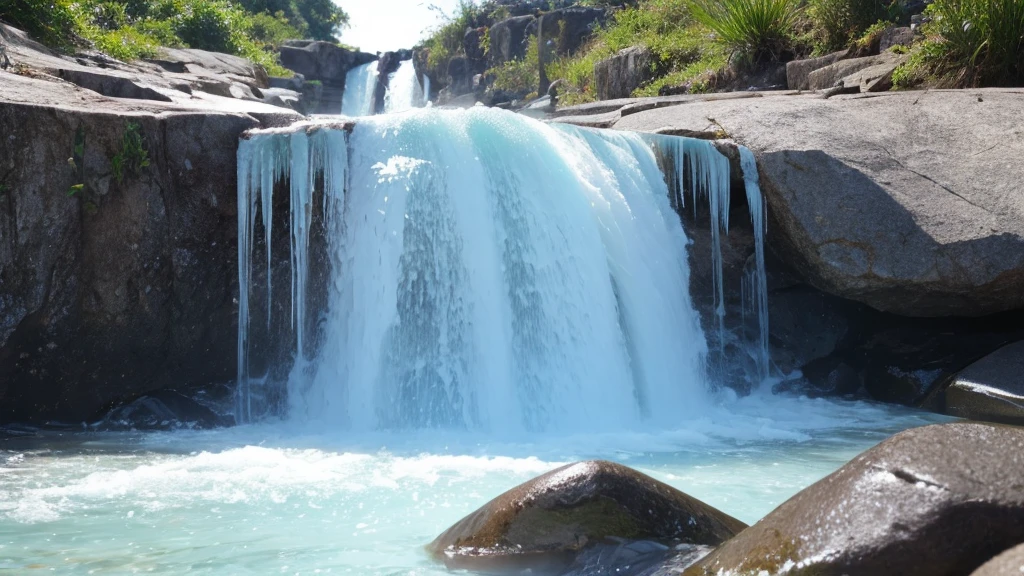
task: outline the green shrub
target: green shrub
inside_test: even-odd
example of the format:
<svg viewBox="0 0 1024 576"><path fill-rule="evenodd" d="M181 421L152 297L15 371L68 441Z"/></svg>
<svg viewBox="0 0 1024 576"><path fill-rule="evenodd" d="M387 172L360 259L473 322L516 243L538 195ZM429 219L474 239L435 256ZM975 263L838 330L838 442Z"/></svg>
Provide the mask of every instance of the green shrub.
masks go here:
<svg viewBox="0 0 1024 576"><path fill-rule="evenodd" d="M524 94L535 92L539 85L539 52L535 35L527 39L528 48L524 58L507 62L500 66L489 71L493 78L492 86L496 89Z"/></svg>
<svg viewBox="0 0 1024 576"><path fill-rule="evenodd" d="M934 74L955 86L978 86L987 85L1018 86L1024 83L1024 0L937 0L926 10L932 21L927 27L928 34L934 36L922 59L931 67Z"/></svg>
<svg viewBox="0 0 1024 576"><path fill-rule="evenodd" d="M71 0L1 0L0 5L0 19L26 31L32 37L42 43L60 50L71 50L81 40L76 32L77 24L76 16Z"/></svg>
<svg viewBox="0 0 1024 576"><path fill-rule="evenodd" d="M792 33L799 13L799 7L795 0L694 0L691 9L695 18L717 34L718 40L735 52L754 62L778 61L782 53L790 46Z"/></svg>
<svg viewBox="0 0 1024 576"><path fill-rule="evenodd" d="M115 179L118 183L122 183L126 175L137 177L141 174L142 170L150 165L148 154L140 125L133 122L128 122L122 138L121 150L111 159L112 171Z"/></svg>
<svg viewBox="0 0 1024 576"><path fill-rule="evenodd" d="M810 0L808 12L813 28L813 40L817 46L817 52L821 53L839 50L849 47L856 39L860 37L873 25L880 21L895 22L900 16L900 2L892 0Z"/></svg>

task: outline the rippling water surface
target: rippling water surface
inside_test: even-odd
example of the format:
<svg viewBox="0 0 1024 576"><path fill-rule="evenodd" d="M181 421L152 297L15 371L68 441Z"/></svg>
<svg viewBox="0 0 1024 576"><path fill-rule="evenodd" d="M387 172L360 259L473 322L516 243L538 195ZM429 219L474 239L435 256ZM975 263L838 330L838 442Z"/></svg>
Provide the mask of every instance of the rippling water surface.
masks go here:
<svg viewBox="0 0 1024 576"><path fill-rule="evenodd" d="M258 425L208 432L97 434L8 432L0 442L0 573L123 574L309 574L422 575L447 573L430 562L421 548L449 525L503 491L566 462L592 458L611 459L633 466L751 524L790 496L896 431L937 421L937 416L863 403L762 396L721 401L703 417L683 424L678 430L496 439L471 433L410 432L351 435L287 423Z"/></svg>

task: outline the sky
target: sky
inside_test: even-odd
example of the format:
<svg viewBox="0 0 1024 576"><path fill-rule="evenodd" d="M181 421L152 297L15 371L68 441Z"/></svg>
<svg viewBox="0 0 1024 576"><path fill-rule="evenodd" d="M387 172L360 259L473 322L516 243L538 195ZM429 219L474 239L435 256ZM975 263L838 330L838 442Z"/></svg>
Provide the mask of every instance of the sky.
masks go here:
<svg viewBox="0 0 1024 576"><path fill-rule="evenodd" d="M435 26L441 21L437 11L428 9L432 4L440 7L445 13L450 14L458 4L458 0L334 0L350 17L350 27L342 32L341 41L367 52L388 51L404 48L410 48L424 37L426 31Z"/></svg>

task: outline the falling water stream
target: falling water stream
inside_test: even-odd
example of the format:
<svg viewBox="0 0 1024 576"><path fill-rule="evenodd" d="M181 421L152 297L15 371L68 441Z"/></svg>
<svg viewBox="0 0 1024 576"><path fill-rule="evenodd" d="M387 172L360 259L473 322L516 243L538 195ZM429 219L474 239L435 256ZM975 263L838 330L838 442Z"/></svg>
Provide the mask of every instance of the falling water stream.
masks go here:
<svg viewBox="0 0 1024 576"><path fill-rule="evenodd" d="M694 256L713 260L716 330L724 330L724 287L720 245L729 228L729 162L707 141L587 130L538 122L507 112L477 109L466 111L421 110L359 119L354 125L310 124L248 134L239 145L239 363L235 413L243 425L225 430L114 434L8 430L0 433L0 572L54 571L63 574L279 574L442 575L421 548L442 530L495 495L564 462L600 456L634 466L747 522L755 521L787 498L893 432L938 420L935 416L867 403L775 396L763 386L743 399L708 378L708 342L690 297L689 239L674 206L709 205L716 253ZM763 251L767 230L752 154L740 150L757 251L744 286L744 313L752 314L760 332L751 347L761 379L770 379ZM272 374L257 343L266 334L284 335L286 366ZM288 242L274 245L264 239L282 233ZM288 212L274 211L286 194Z"/></svg>

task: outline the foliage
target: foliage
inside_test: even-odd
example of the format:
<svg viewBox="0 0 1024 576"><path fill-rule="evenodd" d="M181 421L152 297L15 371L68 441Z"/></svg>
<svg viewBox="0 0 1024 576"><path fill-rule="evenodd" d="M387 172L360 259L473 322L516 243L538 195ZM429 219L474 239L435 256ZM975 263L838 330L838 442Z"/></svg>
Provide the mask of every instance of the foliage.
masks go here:
<svg viewBox="0 0 1024 576"><path fill-rule="evenodd" d="M691 7L694 18L715 32L718 40L735 52L754 62L779 61L784 50L789 47L791 36L799 11L799 5L793 0L694 0Z"/></svg>
<svg viewBox="0 0 1024 576"><path fill-rule="evenodd" d="M138 177L143 169L148 167L150 163L140 125L129 121L123 134L121 148L111 160L113 175L118 183L122 183L126 174Z"/></svg>
<svg viewBox="0 0 1024 576"><path fill-rule="evenodd" d="M813 40L819 53L830 52L847 48L873 25L879 22L897 22L901 15L901 3L897 0L810 0L808 14L813 27Z"/></svg>
<svg viewBox="0 0 1024 576"><path fill-rule="evenodd" d="M463 45L466 29L477 27L477 22L484 14L484 9L469 0L460 0L452 15L441 13L444 23L435 29L424 43L424 47L428 50L428 67L433 70L437 70L454 57L464 53ZM437 11L441 12L440 8L432 6Z"/></svg>
<svg viewBox="0 0 1024 576"><path fill-rule="evenodd" d="M536 36L531 36L527 41L528 48L524 58L507 62L501 66L490 70L490 74L493 78L492 86L496 89L511 92L518 92L524 94L535 91L539 84L539 54Z"/></svg>
<svg viewBox="0 0 1024 576"><path fill-rule="evenodd" d="M306 36L323 40L335 40L335 36L347 24L348 16L330 0L244 0L239 4L226 0L0 0L0 19L23 29L40 42L65 52L89 45L118 59L127 60L155 56L159 46L199 48L244 56L264 66L273 74L289 75L277 62L273 51L286 39Z"/></svg>
<svg viewBox="0 0 1024 576"><path fill-rule="evenodd" d="M71 49L79 39L76 33L76 17L71 0L0 0L0 19L24 30L35 39L47 45L64 50Z"/></svg>
<svg viewBox="0 0 1024 576"><path fill-rule="evenodd" d="M925 11L932 21L925 27L928 39L911 60L916 62L944 84L960 87L991 85L1018 86L1024 83L1024 0L937 0Z"/></svg>
<svg viewBox="0 0 1024 576"><path fill-rule="evenodd" d="M711 31L693 19L688 0L644 0L634 6L618 11L607 26L596 33L594 38L583 50L569 57L558 59L548 65L546 71L550 79L565 79L569 90L560 96L560 103L569 105L596 100L596 87L594 83L594 67L597 62L631 46L644 46L654 54L651 73L655 81L637 90L637 95L656 95L662 87L685 84L715 71L727 64L727 54L720 44L713 42Z"/></svg>

